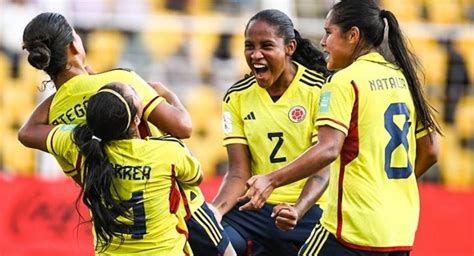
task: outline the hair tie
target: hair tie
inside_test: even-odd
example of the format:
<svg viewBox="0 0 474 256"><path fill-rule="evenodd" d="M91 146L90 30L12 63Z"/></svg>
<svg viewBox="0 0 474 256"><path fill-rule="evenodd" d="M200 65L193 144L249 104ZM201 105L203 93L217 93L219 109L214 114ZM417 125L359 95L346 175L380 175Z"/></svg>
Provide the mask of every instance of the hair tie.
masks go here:
<svg viewBox="0 0 474 256"><path fill-rule="evenodd" d="M94 135L93 134L91 139L94 140L98 141L99 143L103 140L102 139Z"/></svg>
<svg viewBox="0 0 474 256"><path fill-rule="evenodd" d="M114 95L121 101L124 103L127 113L128 121L126 126L124 130L124 132L127 131L131 122L131 111L129 106L127 102L123 96L117 92L111 89L105 88L107 89L102 89L98 91L98 93L103 92L110 93Z"/></svg>
<svg viewBox="0 0 474 256"><path fill-rule="evenodd" d="M388 11L384 9L381 9L379 15L381 18L386 18L388 13Z"/></svg>

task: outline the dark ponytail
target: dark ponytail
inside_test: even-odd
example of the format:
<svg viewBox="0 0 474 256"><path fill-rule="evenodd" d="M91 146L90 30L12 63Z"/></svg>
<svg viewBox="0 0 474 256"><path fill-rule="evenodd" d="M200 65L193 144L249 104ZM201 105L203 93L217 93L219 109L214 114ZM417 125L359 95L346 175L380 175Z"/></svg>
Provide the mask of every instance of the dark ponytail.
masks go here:
<svg viewBox="0 0 474 256"><path fill-rule="evenodd" d="M62 14L46 12L38 15L29 22L25 28L23 34L23 49L25 49L29 52L28 61L32 66L38 69L43 70L48 74L53 81L57 79L58 74L66 69L67 61L67 48L74 39L73 33L73 29Z"/></svg>
<svg viewBox="0 0 474 256"><path fill-rule="evenodd" d="M349 0L342 0L332 7L331 22L337 25L345 32L354 26L358 27L361 32L362 41L369 47L379 47L383 41L385 29L385 19L387 20L388 28L388 44L395 63L402 71L407 81L414 103L417 116L422 127L441 133L439 126L434 118L433 113L434 109L428 104L424 96L421 83L416 71L422 72L422 68L418 59L408 48L405 40L396 18L391 11L381 10L373 0L361 0L357 1Z"/></svg>
<svg viewBox="0 0 474 256"><path fill-rule="evenodd" d="M380 13L380 19L387 19L388 29L388 44L396 63L401 69L407 80L411 95L412 95L415 106L416 113L421 123L422 127L429 128L441 134L441 131L438 124L433 116L433 108L428 103L425 98L419 77L416 72L422 70L420 62L414 53L408 49L406 41L398 24L397 18L391 12L383 9Z"/></svg>
<svg viewBox="0 0 474 256"><path fill-rule="evenodd" d="M124 97L121 88L114 84L109 84L98 91L98 93L91 97L87 106L87 124L76 128L74 132L74 142L78 147L81 154L85 157L82 176L82 184L81 193L83 202L91 211L97 240L96 247L101 252L107 249L114 237L120 238L122 242L124 241L123 232L123 227L125 224L117 220L117 216L122 216L126 219L133 220L128 206L125 201L119 196L117 186L113 181L115 175L114 168L110 162L106 152L105 147L109 141L130 138L129 124L137 112L132 100ZM110 89L120 95L122 99L110 92Z"/></svg>
<svg viewBox="0 0 474 256"><path fill-rule="evenodd" d="M312 42L308 39L302 38L299 32L294 28L295 38L297 43L297 47L292 57L292 59L303 65L308 68L320 72L326 76L330 74L326 66L326 62L323 53L316 48Z"/></svg>
<svg viewBox="0 0 474 256"><path fill-rule="evenodd" d="M266 9L255 14L248 22L245 29L245 33L246 33L251 22L257 20L261 20L266 22L275 28L277 34L283 38L286 45L293 39L297 41L297 46L292 58L294 60L300 63L306 67L327 75L330 74L326 67L326 63L322 52L315 47L310 40L301 37L298 31L295 30L293 23L289 17L284 13L275 9Z"/></svg>

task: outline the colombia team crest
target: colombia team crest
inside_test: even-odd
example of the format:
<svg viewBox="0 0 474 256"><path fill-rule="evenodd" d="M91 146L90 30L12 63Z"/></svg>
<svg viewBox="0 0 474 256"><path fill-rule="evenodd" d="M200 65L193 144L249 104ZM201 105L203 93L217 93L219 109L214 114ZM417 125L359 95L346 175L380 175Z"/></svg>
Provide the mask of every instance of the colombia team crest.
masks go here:
<svg viewBox="0 0 474 256"><path fill-rule="evenodd" d="M290 109L288 114L289 118L292 122L298 123L304 120L306 116L306 111L304 107L302 106L295 106Z"/></svg>

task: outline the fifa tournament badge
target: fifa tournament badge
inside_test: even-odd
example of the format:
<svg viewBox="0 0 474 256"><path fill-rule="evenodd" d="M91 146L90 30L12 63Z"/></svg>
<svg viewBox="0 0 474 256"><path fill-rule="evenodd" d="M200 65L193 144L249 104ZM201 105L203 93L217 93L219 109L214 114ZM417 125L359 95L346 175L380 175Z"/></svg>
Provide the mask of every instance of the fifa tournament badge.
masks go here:
<svg viewBox="0 0 474 256"><path fill-rule="evenodd" d="M304 120L306 116L306 111L304 107L302 106L293 106L289 111L288 116L291 121L295 123L298 123Z"/></svg>

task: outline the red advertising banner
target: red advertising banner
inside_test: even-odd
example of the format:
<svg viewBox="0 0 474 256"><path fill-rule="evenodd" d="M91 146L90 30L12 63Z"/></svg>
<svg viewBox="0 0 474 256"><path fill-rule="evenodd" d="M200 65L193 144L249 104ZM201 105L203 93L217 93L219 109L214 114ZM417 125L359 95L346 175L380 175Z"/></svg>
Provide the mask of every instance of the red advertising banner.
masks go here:
<svg viewBox="0 0 474 256"><path fill-rule="evenodd" d="M70 179L62 179L51 181L46 181L36 177L11 177L3 175L0 171L0 193L2 197L0 205L0 256L21 256L25 255L46 256L66 255L73 256L94 255L91 227L90 223L82 223L90 217L85 205L79 204L79 208L83 217L82 221L76 209L76 199L80 188ZM463 191L453 191L441 185L420 184L421 209L419 226L412 255L417 256L442 256L446 255L467 256L474 256L474 188ZM220 185L221 179L209 177L200 186L209 202Z"/></svg>
<svg viewBox="0 0 474 256"><path fill-rule="evenodd" d="M90 218L86 207L81 204L79 209L84 219L81 220L77 210L75 201L79 191L78 187L71 179L63 179L52 181L47 181L36 178L11 177L0 175L0 192L2 199L0 206L0 255L49 255L68 255L72 256L79 255L93 255L93 247L90 223L80 224Z"/></svg>

